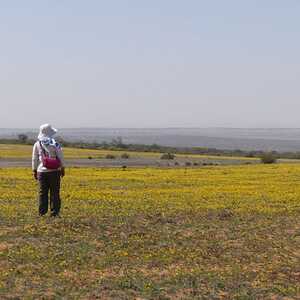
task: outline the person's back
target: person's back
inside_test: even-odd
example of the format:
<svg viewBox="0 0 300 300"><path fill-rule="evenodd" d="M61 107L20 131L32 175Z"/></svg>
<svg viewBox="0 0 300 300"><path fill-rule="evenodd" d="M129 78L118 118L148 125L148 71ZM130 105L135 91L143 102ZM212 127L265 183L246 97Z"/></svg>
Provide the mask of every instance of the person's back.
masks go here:
<svg viewBox="0 0 300 300"><path fill-rule="evenodd" d="M63 152L60 146L53 138L53 135L58 131L48 124L45 124L40 127L40 131L37 142L33 145L32 162L32 166L34 177L39 183L39 215L45 215L48 210L48 194L50 190L50 199L51 215L56 217L59 213L61 204L60 195L60 178L65 175Z"/></svg>
<svg viewBox="0 0 300 300"><path fill-rule="evenodd" d="M33 170L37 170L38 173L43 172L52 172L57 170L49 169L44 166L42 161L43 151L45 152L47 156L54 159L57 158L59 159L61 163L61 167L65 166L64 165L64 159L62 150L59 144L55 142L55 144L49 143L44 141L43 143L39 140L34 144L33 149L33 156L32 158Z"/></svg>

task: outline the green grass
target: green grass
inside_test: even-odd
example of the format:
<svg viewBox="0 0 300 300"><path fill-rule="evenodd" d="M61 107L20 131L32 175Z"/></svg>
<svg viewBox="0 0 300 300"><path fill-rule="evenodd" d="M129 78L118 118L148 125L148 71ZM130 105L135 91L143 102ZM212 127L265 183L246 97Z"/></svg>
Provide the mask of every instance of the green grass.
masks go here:
<svg viewBox="0 0 300 300"><path fill-rule="evenodd" d="M107 154L112 154L118 157L125 153L129 154L131 158L150 158L159 159L162 155L161 153L147 152L128 151L110 150L96 150L90 149L68 148L64 148L64 154L67 159L85 159L90 157L96 159L105 158ZM2 144L0 144L0 159L30 159L32 154L32 146L28 145ZM218 160L222 160L226 161L230 160L235 161L247 161L254 162L259 160L255 158L235 157L220 156L202 155L194 155L176 154L176 157L180 158L191 159L199 159Z"/></svg>

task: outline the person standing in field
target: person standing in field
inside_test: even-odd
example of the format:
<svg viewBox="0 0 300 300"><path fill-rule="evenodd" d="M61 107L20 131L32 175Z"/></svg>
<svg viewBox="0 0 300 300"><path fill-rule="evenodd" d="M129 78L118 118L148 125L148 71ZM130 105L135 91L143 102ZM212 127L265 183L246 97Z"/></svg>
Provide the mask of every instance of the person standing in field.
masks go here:
<svg viewBox="0 0 300 300"><path fill-rule="evenodd" d="M50 193L50 202L51 216L55 217L59 215L61 205L60 192L60 180L65 174L64 159L62 150L60 146L53 137L58 131L49 124L40 125L40 131L36 142L33 147L32 160L32 165L33 175L36 180L38 180L39 186L39 215L42 216L48 212L48 205L49 191Z"/></svg>

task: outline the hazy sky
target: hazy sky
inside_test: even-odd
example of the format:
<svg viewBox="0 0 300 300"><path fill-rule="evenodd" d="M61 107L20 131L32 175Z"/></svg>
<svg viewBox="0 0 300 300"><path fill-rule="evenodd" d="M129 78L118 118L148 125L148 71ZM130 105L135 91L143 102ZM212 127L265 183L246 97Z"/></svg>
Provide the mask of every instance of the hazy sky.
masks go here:
<svg viewBox="0 0 300 300"><path fill-rule="evenodd" d="M188 126L204 127L217 126L240 127L300 127L300 0L147 0L25 0L0 1L0 103L0 127L36 127L48 121L57 127L104 126L109 127L161 127Z"/></svg>

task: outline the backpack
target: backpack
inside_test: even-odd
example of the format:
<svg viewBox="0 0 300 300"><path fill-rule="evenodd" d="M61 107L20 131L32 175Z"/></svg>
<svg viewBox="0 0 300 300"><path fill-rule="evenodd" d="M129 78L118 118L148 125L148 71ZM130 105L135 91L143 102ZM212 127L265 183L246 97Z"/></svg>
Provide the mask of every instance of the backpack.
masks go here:
<svg viewBox="0 0 300 300"><path fill-rule="evenodd" d="M42 163L45 168L53 170L57 169L61 167L61 163L58 157L54 158L49 157L46 152L42 145L42 144L39 140L40 147L41 149Z"/></svg>

